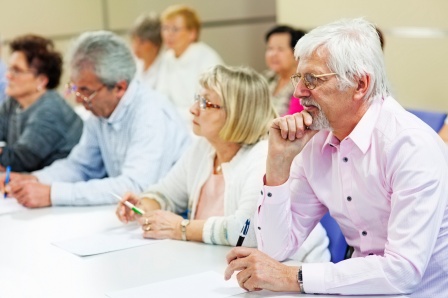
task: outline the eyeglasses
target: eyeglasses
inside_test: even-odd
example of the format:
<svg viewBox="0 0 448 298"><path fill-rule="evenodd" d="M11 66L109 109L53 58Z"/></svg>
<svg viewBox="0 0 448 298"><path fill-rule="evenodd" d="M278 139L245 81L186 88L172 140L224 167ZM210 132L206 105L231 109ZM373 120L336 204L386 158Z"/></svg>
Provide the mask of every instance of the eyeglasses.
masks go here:
<svg viewBox="0 0 448 298"><path fill-rule="evenodd" d="M83 101L89 105L91 105L91 103L92 99L96 96L101 89L107 85L103 85L96 90L90 90L86 88L84 89L83 93L86 93L90 95L85 95L78 91L78 86L70 82L68 82L65 86L66 94L69 95L73 94L77 97L80 97Z"/></svg>
<svg viewBox="0 0 448 298"><path fill-rule="evenodd" d="M185 27L169 26L164 25L166 26L161 26L161 31L163 32L170 33L174 33L174 34L179 32L184 29L185 29Z"/></svg>
<svg viewBox="0 0 448 298"><path fill-rule="evenodd" d="M295 89L301 79L303 79L303 81L306 87L310 90L312 90L316 88L318 83L318 79L322 77L333 75L337 75L337 73L331 73L316 75L312 73L307 73L303 74L297 73L290 77L293 86Z"/></svg>
<svg viewBox="0 0 448 298"><path fill-rule="evenodd" d="M16 77L25 74L30 73L35 74L35 71L32 69L30 69L24 70L17 67L11 67L6 70L10 73L11 76Z"/></svg>
<svg viewBox="0 0 448 298"><path fill-rule="evenodd" d="M220 105L214 104L209 101L205 98L198 94L199 95L195 95L195 103L199 102L199 106L201 110L205 110L207 108L212 108L219 109L223 108Z"/></svg>

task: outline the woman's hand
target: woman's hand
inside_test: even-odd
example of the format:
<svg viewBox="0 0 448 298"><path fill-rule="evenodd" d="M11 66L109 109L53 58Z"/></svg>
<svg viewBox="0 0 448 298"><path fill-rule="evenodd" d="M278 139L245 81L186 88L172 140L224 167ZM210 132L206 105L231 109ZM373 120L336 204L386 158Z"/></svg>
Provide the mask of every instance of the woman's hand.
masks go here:
<svg viewBox="0 0 448 298"><path fill-rule="evenodd" d="M142 216L138 219L139 223L142 227L144 238L163 239L170 239L181 240L181 221L184 219L180 216L171 212L163 210L158 210L154 211L146 212L144 216Z"/></svg>
<svg viewBox="0 0 448 298"><path fill-rule="evenodd" d="M138 197L135 194L131 193L126 193L122 198L122 199L118 204L116 210L116 214L119 220L124 223L128 223L128 222L136 220L136 215L131 209L124 205L125 200L126 201L130 201L129 202L136 206L140 206L140 201Z"/></svg>

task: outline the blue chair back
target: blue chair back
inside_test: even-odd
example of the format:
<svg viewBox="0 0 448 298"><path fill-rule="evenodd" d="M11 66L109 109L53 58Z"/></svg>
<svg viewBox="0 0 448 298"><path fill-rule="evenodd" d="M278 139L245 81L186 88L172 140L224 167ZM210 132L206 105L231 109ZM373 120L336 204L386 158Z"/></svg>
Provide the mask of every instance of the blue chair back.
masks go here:
<svg viewBox="0 0 448 298"><path fill-rule="evenodd" d="M427 124L437 132L441 131L440 130L443 126L447 115L446 113L438 112L425 111L421 110L416 110L408 109L408 111L415 115Z"/></svg>
<svg viewBox="0 0 448 298"><path fill-rule="evenodd" d="M344 236L339 226L335 220L331 217L329 213L326 213L320 222L325 229L329 240L329 249L331 256L331 262L336 263L340 261L345 259L346 254L348 246Z"/></svg>

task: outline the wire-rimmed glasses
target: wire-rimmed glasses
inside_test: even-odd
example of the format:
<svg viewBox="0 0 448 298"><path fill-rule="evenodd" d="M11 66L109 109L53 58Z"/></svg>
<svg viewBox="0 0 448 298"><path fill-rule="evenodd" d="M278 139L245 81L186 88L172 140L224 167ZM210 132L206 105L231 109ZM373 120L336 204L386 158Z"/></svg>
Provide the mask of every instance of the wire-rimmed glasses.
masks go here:
<svg viewBox="0 0 448 298"><path fill-rule="evenodd" d="M294 89L295 89L301 79L303 79L303 81L306 87L310 90L312 90L316 88L318 83L318 78L333 75L337 75L337 73L328 73L324 74L316 75L312 73L307 73L303 74L297 73L290 77L292 85L293 85Z"/></svg>
<svg viewBox="0 0 448 298"><path fill-rule="evenodd" d="M77 97L81 98L84 102L90 105L92 100L97 94L105 85L104 84L96 90L90 91L92 90L83 91L90 95L85 95L78 91L78 86L72 83L73 82L68 82L65 87L66 93L68 95L73 94Z"/></svg>

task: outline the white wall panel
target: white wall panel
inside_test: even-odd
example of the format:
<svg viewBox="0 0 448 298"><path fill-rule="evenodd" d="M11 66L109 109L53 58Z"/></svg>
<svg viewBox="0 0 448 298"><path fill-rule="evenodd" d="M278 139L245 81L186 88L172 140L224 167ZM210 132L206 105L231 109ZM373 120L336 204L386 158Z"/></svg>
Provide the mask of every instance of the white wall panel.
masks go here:
<svg viewBox="0 0 448 298"><path fill-rule="evenodd" d="M335 1L329 0L315 1L293 0L277 0L277 16L278 22L287 23L307 29L342 18L365 17L375 23L382 29L385 34L386 45L385 50L385 58L388 75L397 98L405 107L432 110L439 110L448 112L448 91L447 84L448 56L448 1L442 0L428 0L424 1L414 0L378 0L374 1L342 0ZM419 34L405 34L400 28L410 29L416 27L428 30L435 30L434 36L423 37Z"/></svg>

